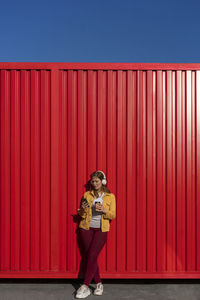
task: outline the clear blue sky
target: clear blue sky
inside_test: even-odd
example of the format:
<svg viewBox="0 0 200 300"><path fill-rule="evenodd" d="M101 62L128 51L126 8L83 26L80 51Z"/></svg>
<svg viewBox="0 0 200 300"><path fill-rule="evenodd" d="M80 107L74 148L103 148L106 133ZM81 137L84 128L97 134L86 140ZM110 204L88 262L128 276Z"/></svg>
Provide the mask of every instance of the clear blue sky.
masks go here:
<svg viewBox="0 0 200 300"><path fill-rule="evenodd" d="M57 0L11 1L1 1L0 18L0 62L141 62L200 63L200 1L158 0L70 0Z"/></svg>

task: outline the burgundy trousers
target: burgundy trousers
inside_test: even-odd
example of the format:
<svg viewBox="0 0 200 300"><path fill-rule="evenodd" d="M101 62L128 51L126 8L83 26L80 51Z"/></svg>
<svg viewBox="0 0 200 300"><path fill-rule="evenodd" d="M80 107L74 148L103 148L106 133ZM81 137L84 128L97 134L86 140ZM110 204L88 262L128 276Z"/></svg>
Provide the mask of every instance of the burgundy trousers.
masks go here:
<svg viewBox="0 0 200 300"><path fill-rule="evenodd" d="M100 228L94 228L90 227L88 231L82 228L79 228L80 236L80 240L82 244L84 251L85 269L84 284L88 286L91 282L94 276L94 278L95 283L101 282L97 260L99 254L105 243L107 239L107 232L102 232Z"/></svg>

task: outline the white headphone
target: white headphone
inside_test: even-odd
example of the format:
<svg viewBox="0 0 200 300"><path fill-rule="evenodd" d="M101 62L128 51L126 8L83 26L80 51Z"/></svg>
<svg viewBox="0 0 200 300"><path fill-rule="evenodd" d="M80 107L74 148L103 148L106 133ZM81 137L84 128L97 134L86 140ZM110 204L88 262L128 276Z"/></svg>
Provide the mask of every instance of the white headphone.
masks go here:
<svg viewBox="0 0 200 300"><path fill-rule="evenodd" d="M98 172L101 172L104 176L104 178L102 180L102 184L105 185L106 185L107 182L105 174L104 175L103 171L98 170Z"/></svg>

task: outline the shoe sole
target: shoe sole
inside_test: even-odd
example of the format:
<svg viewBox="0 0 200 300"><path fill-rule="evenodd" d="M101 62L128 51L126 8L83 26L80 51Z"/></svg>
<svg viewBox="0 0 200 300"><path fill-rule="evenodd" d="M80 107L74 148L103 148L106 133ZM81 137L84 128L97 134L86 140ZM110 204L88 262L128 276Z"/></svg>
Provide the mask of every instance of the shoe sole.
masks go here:
<svg viewBox="0 0 200 300"><path fill-rule="evenodd" d="M101 296L103 294L93 294L96 296Z"/></svg>
<svg viewBox="0 0 200 300"><path fill-rule="evenodd" d="M76 295L76 298L81 299L79 298L84 298L88 297L91 293L90 291L88 294L84 296L84 297L80 295Z"/></svg>
<svg viewBox="0 0 200 300"><path fill-rule="evenodd" d="M99 296L103 294L103 292L101 293L93 293L94 295L98 295Z"/></svg>

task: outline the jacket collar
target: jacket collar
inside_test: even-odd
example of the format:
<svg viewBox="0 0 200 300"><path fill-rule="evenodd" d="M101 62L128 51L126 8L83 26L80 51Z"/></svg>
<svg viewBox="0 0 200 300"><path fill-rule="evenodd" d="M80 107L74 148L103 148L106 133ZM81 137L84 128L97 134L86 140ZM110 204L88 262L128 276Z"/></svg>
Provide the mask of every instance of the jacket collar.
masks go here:
<svg viewBox="0 0 200 300"><path fill-rule="evenodd" d="M91 193L94 197L94 190L90 190L90 195ZM104 196L108 194L107 192L104 192Z"/></svg>

